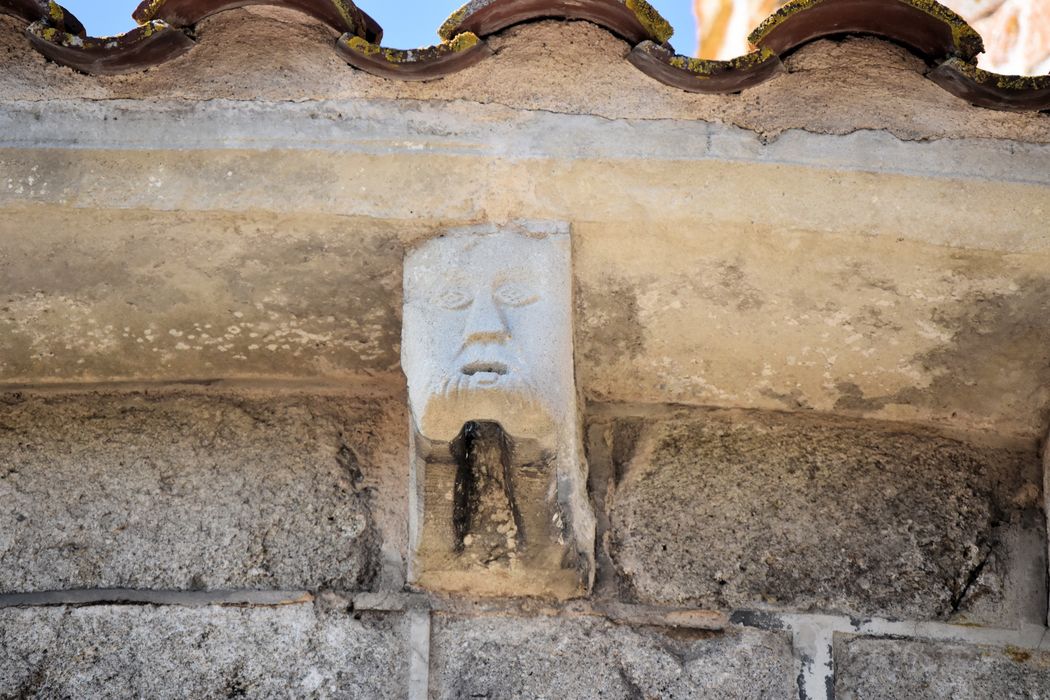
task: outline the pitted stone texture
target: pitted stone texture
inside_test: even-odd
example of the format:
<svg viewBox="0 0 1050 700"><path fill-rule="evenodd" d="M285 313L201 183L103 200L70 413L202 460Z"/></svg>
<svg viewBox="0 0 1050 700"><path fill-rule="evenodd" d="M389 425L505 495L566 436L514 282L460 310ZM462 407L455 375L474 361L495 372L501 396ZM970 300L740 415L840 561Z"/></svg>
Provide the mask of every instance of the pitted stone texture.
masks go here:
<svg viewBox="0 0 1050 700"><path fill-rule="evenodd" d="M596 619L487 617L466 619L437 616L432 639L431 696L444 699L478 697L495 699L524 697L565 698L777 698L793 697L795 669L788 635L733 628L723 633L671 633L652 628L633 629Z"/></svg>
<svg viewBox="0 0 1050 700"><path fill-rule="evenodd" d="M968 611L975 576L994 572L1011 560L1005 532L1032 527L1042 536L1038 460L1034 451L973 447L937 434L893 424L742 411L681 410L591 425L591 455L602 454L602 444L612 444L609 473L621 477L610 505L611 553L624 587L642 602L692 605L720 609L773 607L914 619L943 619ZM982 579L977 619L990 611L1016 625L1021 602L1007 590L1018 583L1004 573L999 586ZM616 435L639 435L633 454ZM993 552L1000 564L983 566ZM1037 575L1025 568L1017 577Z"/></svg>
<svg viewBox="0 0 1050 700"><path fill-rule="evenodd" d="M989 698L1038 700L1050 697L1050 653L1011 647L1002 648L906 640L836 636L835 647L836 677L835 697L841 700L859 700L865 698L879 698L883 700L910 700L914 698L933 700L985 700Z"/></svg>
<svg viewBox="0 0 1050 700"><path fill-rule="evenodd" d="M0 593L80 588L225 589L250 588L309 589L320 587L358 589L372 586L386 558L397 558L404 545L403 524L406 492L403 399L280 392L191 392L179 390L115 394L0 394Z"/></svg>
<svg viewBox="0 0 1050 700"><path fill-rule="evenodd" d="M138 606L108 606L77 608L32 608L0 610L0 697L133 697L152 698L272 697L405 698L407 689L407 633L403 619L395 614L357 614L316 612L313 604L271 608L193 608Z"/></svg>

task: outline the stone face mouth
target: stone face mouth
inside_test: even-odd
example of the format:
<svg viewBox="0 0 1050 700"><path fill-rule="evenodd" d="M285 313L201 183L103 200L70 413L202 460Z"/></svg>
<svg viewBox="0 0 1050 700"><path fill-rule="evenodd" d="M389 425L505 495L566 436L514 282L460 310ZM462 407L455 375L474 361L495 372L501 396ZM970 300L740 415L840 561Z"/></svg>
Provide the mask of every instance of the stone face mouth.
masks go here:
<svg viewBox="0 0 1050 700"><path fill-rule="evenodd" d="M461 371L464 375L473 376L480 374L493 374L503 376L509 372L508 367L504 363L498 362L474 361L462 366Z"/></svg>

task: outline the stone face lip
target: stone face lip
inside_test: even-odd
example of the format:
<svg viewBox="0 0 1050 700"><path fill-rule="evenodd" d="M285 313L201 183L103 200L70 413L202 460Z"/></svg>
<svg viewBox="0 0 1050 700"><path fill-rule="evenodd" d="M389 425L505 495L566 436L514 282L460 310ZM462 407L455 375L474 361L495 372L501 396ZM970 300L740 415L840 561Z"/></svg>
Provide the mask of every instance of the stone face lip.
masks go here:
<svg viewBox="0 0 1050 700"><path fill-rule="evenodd" d="M374 699L406 698L408 679L408 625L401 614L330 611L310 604L265 608L118 606L0 609L0 697L111 697L115 693L125 697L171 698L260 697L328 697Z"/></svg>
<svg viewBox="0 0 1050 700"><path fill-rule="evenodd" d="M382 480L385 469L404 470L403 440L385 444L379 435L402 435L403 414L389 411L378 401L318 395L243 395L154 392L133 394L4 395L0 405L0 553L0 592L17 593L86 588L185 590L370 588L378 578L382 556L380 503L372 498L369 486ZM404 478L384 489L398 504L396 518L403 519Z"/></svg>
<svg viewBox="0 0 1050 700"><path fill-rule="evenodd" d="M795 609L906 619L951 619L968 614L1000 616L993 622L1010 627L1024 614L1004 593L1016 572L1007 565L1014 529L1030 528L1041 543L1042 519L1030 494L1039 494L1038 458L1033 453L970 446L938 435L900 426L733 411L679 411L657 419L636 418L603 430L616 442L637 435L633 454L620 445L620 477L610 504L611 555L623 582L640 602L728 609ZM1020 561L1022 570L1042 570Z"/></svg>
<svg viewBox="0 0 1050 700"><path fill-rule="evenodd" d="M139 71L175 58L192 47L192 39L155 22L166 20L178 30L224 10L251 5L269 5L302 11L344 34L334 47L351 66L388 79L427 81L468 69L492 54L483 39L519 24L545 18L589 20L631 44L628 61L655 80L686 91L705 93L733 93L766 82L783 72L780 60L806 43L841 34L871 34L902 44L936 67L954 58L964 62L960 67L949 66L931 77L948 91L979 106L998 109L1047 110L1046 86L1010 76L976 74L975 57L984 49L980 35L954 12L932 0L795 0L774 13L753 32L749 40L760 50L729 61L706 61L676 54L667 42L674 30L645 0L473 0L452 15L438 31L444 43L424 49L402 50L381 47L382 27L348 0L144 0L134 14L145 25L119 37L101 40L85 38L79 43L71 38L84 30L70 15L61 20L64 11L55 4L48 10L31 0L0 0L0 11L26 19L38 18L43 23L29 34L32 45L53 60L86 73L106 75Z"/></svg>

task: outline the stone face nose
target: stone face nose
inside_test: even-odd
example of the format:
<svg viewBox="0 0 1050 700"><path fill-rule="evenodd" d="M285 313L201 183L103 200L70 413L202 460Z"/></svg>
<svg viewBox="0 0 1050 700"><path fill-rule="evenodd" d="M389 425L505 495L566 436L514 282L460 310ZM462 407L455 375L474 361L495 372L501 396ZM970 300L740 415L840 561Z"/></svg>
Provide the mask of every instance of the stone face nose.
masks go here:
<svg viewBox="0 0 1050 700"><path fill-rule="evenodd" d="M502 343L509 339L511 335L510 329L503 312L498 306L490 293L486 292L477 295L469 309L464 331L464 347L477 343Z"/></svg>

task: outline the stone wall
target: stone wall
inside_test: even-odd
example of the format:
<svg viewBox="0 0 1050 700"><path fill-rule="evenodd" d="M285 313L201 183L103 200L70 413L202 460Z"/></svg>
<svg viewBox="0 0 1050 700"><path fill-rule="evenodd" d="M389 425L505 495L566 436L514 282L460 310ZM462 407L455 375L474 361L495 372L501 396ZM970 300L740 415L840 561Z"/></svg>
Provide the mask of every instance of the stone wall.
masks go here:
<svg viewBox="0 0 1050 700"><path fill-rule="evenodd" d="M199 23L195 50L144 74L110 78L80 76L24 49L9 17L0 15L0 697L275 697L608 697L623 698L1040 697L1049 691L1045 438L1050 416L1050 174L1050 122L1045 115L977 110L928 83L921 59L872 37L812 42L785 58L789 73L739 95L691 95L650 82L623 62L625 42L586 22L533 22L488 38L496 56L439 82L393 83L339 66L326 29L294 13L266 9L223 12ZM400 358L403 259L422 242L464 225L503 225L525 219L563 222L570 231L576 378L589 498L597 520L596 577L588 594L566 601L514 596L439 595L409 584L410 418Z"/></svg>

